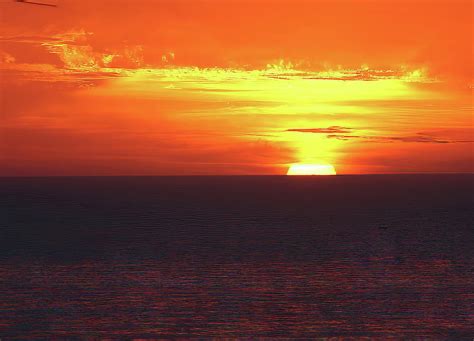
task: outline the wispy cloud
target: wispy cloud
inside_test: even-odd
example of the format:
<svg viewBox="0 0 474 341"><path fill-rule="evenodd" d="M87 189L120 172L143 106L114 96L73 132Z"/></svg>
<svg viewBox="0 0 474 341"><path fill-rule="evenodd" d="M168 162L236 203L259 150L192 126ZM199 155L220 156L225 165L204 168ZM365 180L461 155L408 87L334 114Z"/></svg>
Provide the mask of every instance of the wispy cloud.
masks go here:
<svg viewBox="0 0 474 341"><path fill-rule="evenodd" d="M238 77L249 80L260 78L283 81L287 80L316 81L320 80L335 81L362 81L395 80L406 82L414 82L429 83L437 80L430 78L426 69L422 68L409 69L400 66L386 69L371 68L365 64L357 68L345 68L340 65L336 68L312 69L310 63L302 61L297 62L281 59L268 63L265 68L257 69L248 69L245 65L226 68L221 67L207 68L200 68L193 65L176 65L180 58L172 51L164 51L160 59L149 62L145 59L145 53L146 47L141 45L123 45L119 47L98 48L92 44L94 33L83 29L74 29L65 32L48 35L22 35L0 36L0 42L27 44L45 49L52 56L57 56L56 63L50 62L51 68L42 66L38 67L32 66L39 64L19 62L15 67L4 65L8 63L14 63L22 58L17 58L13 52L6 50L2 52L0 60L0 69L6 69L20 71L29 71L33 69L46 74L42 77L35 76L35 79L48 79L46 73L51 75L50 80L54 80L58 71L64 74L70 73L74 76L70 79L94 78L97 73L102 78L109 74L111 78L119 75L126 77L133 76L135 71L145 70L173 76L178 74L182 77L188 75L195 76L198 72L203 81L220 77ZM29 74L22 74L27 78ZM65 77L59 77L61 81Z"/></svg>
<svg viewBox="0 0 474 341"><path fill-rule="evenodd" d="M285 131L292 132L310 133L323 134L344 134L351 133L352 129L347 127L337 126L329 126L331 127L323 128L294 128L288 129Z"/></svg>
<svg viewBox="0 0 474 341"><path fill-rule="evenodd" d="M466 140L446 139L437 137L431 134L423 133L417 133L410 135L391 136L379 135L371 135L351 134L355 131L353 128L338 126L331 126L326 128L295 128L287 129L286 132L294 132L316 134L326 134L326 138L343 141L356 140L371 142L378 142L382 143L387 142L387 143L394 142L419 143L436 143L440 144L451 143L465 143L474 142L471 140Z"/></svg>
<svg viewBox="0 0 474 341"><path fill-rule="evenodd" d="M341 140L345 141L352 140L364 140L370 142L395 142L418 143L435 143L439 144L454 143L469 143L474 141L468 140L458 140L442 139L434 136L418 133L414 135L400 136L372 136L352 135L332 134L328 134L326 138Z"/></svg>
<svg viewBox="0 0 474 341"><path fill-rule="evenodd" d="M59 63L50 64L53 68L65 73L69 72L74 74L78 80L82 74L91 73L91 74L100 73L101 77L109 73L112 78L116 76L119 69L135 69L144 67L143 46L139 45L126 45L119 48L112 48L99 50L93 47L90 43L90 39L94 34L83 29L73 30L48 36L38 35L27 35L5 36L0 37L0 42L7 43L19 43L44 48L50 55L59 57ZM45 68L44 64L40 67L34 67L42 64L28 63L18 63L16 67L6 67L2 64L10 63L15 61L15 56L2 51L0 69L7 69L21 71L27 71L34 69L48 73L56 73L50 68ZM8 59L2 57L8 55ZM43 77L44 80L49 77Z"/></svg>

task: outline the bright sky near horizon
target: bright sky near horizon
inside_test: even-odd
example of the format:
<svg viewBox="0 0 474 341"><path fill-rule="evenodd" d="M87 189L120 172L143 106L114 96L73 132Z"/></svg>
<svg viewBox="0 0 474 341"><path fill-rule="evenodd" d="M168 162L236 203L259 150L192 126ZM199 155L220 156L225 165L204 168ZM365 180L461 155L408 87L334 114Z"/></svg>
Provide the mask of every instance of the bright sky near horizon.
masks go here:
<svg viewBox="0 0 474 341"><path fill-rule="evenodd" d="M289 166L296 163L333 165L337 173L474 172L472 97L473 86L472 69L473 1L445 0L353 1L281 1L122 0L84 1L44 0L59 7L45 7L3 0L0 4L0 175L110 175L285 174Z"/></svg>

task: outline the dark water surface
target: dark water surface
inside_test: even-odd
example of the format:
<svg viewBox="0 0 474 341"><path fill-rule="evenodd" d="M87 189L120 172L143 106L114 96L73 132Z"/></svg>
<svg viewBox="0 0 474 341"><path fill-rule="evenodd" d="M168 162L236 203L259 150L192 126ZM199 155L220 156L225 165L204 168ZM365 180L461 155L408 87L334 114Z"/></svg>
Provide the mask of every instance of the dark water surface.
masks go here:
<svg viewBox="0 0 474 341"><path fill-rule="evenodd" d="M136 177L0 178L0 337L40 338L81 336L122 337L277 337L300 338L351 336L446 339L472 339L474 335L474 236L472 208L473 204L474 175L388 175L384 176L288 177Z"/></svg>

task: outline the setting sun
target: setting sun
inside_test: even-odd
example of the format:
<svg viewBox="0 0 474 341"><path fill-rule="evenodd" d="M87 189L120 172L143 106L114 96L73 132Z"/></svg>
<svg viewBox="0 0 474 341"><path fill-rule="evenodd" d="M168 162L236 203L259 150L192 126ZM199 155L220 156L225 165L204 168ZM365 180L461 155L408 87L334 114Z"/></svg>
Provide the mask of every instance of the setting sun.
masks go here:
<svg viewBox="0 0 474 341"><path fill-rule="evenodd" d="M287 175L336 175L336 171L332 165L309 164L292 164L288 170Z"/></svg>

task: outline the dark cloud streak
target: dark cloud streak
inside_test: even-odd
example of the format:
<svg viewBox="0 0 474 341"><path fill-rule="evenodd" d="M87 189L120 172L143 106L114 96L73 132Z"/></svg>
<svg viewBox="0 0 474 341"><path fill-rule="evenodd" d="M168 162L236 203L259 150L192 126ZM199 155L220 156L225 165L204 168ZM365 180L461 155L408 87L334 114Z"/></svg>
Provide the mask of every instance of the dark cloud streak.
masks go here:
<svg viewBox="0 0 474 341"><path fill-rule="evenodd" d="M365 140L368 142L384 142L389 143L394 142L417 143L435 143L439 144L456 143L469 143L474 141L464 140L452 140L440 139L433 136L418 133L417 135L405 136L372 136L350 135L332 134L328 134L327 137L328 138L336 139L345 141L354 139Z"/></svg>
<svg viewBox="0 0 474 341"><path fill-rule="evenodd" d="M285 131L292 132L310 133L323 134L344 134L351 133L352 129L347 127L337 126L329 126L331 127L323 128L296 128L288 129Z"/></svg>
<svg viewBox="0 0 474 341"><path fill-rule="evenodd" d="M416 133L415 135L399 136L391 136L369 135L365 136L361 135L355 135L351 134L354 130L353 128L338 126L331 126L326 128L293 128L285 130L289 132L310 133L315 134L326 134L326 138L341 140L341 141L356 140L369 142L390 143L394 142L417 143L435 143L439 144L456 143L469 143L474 141L470 140L455 140L441 139L432 135L423 133Z"/></svg>

